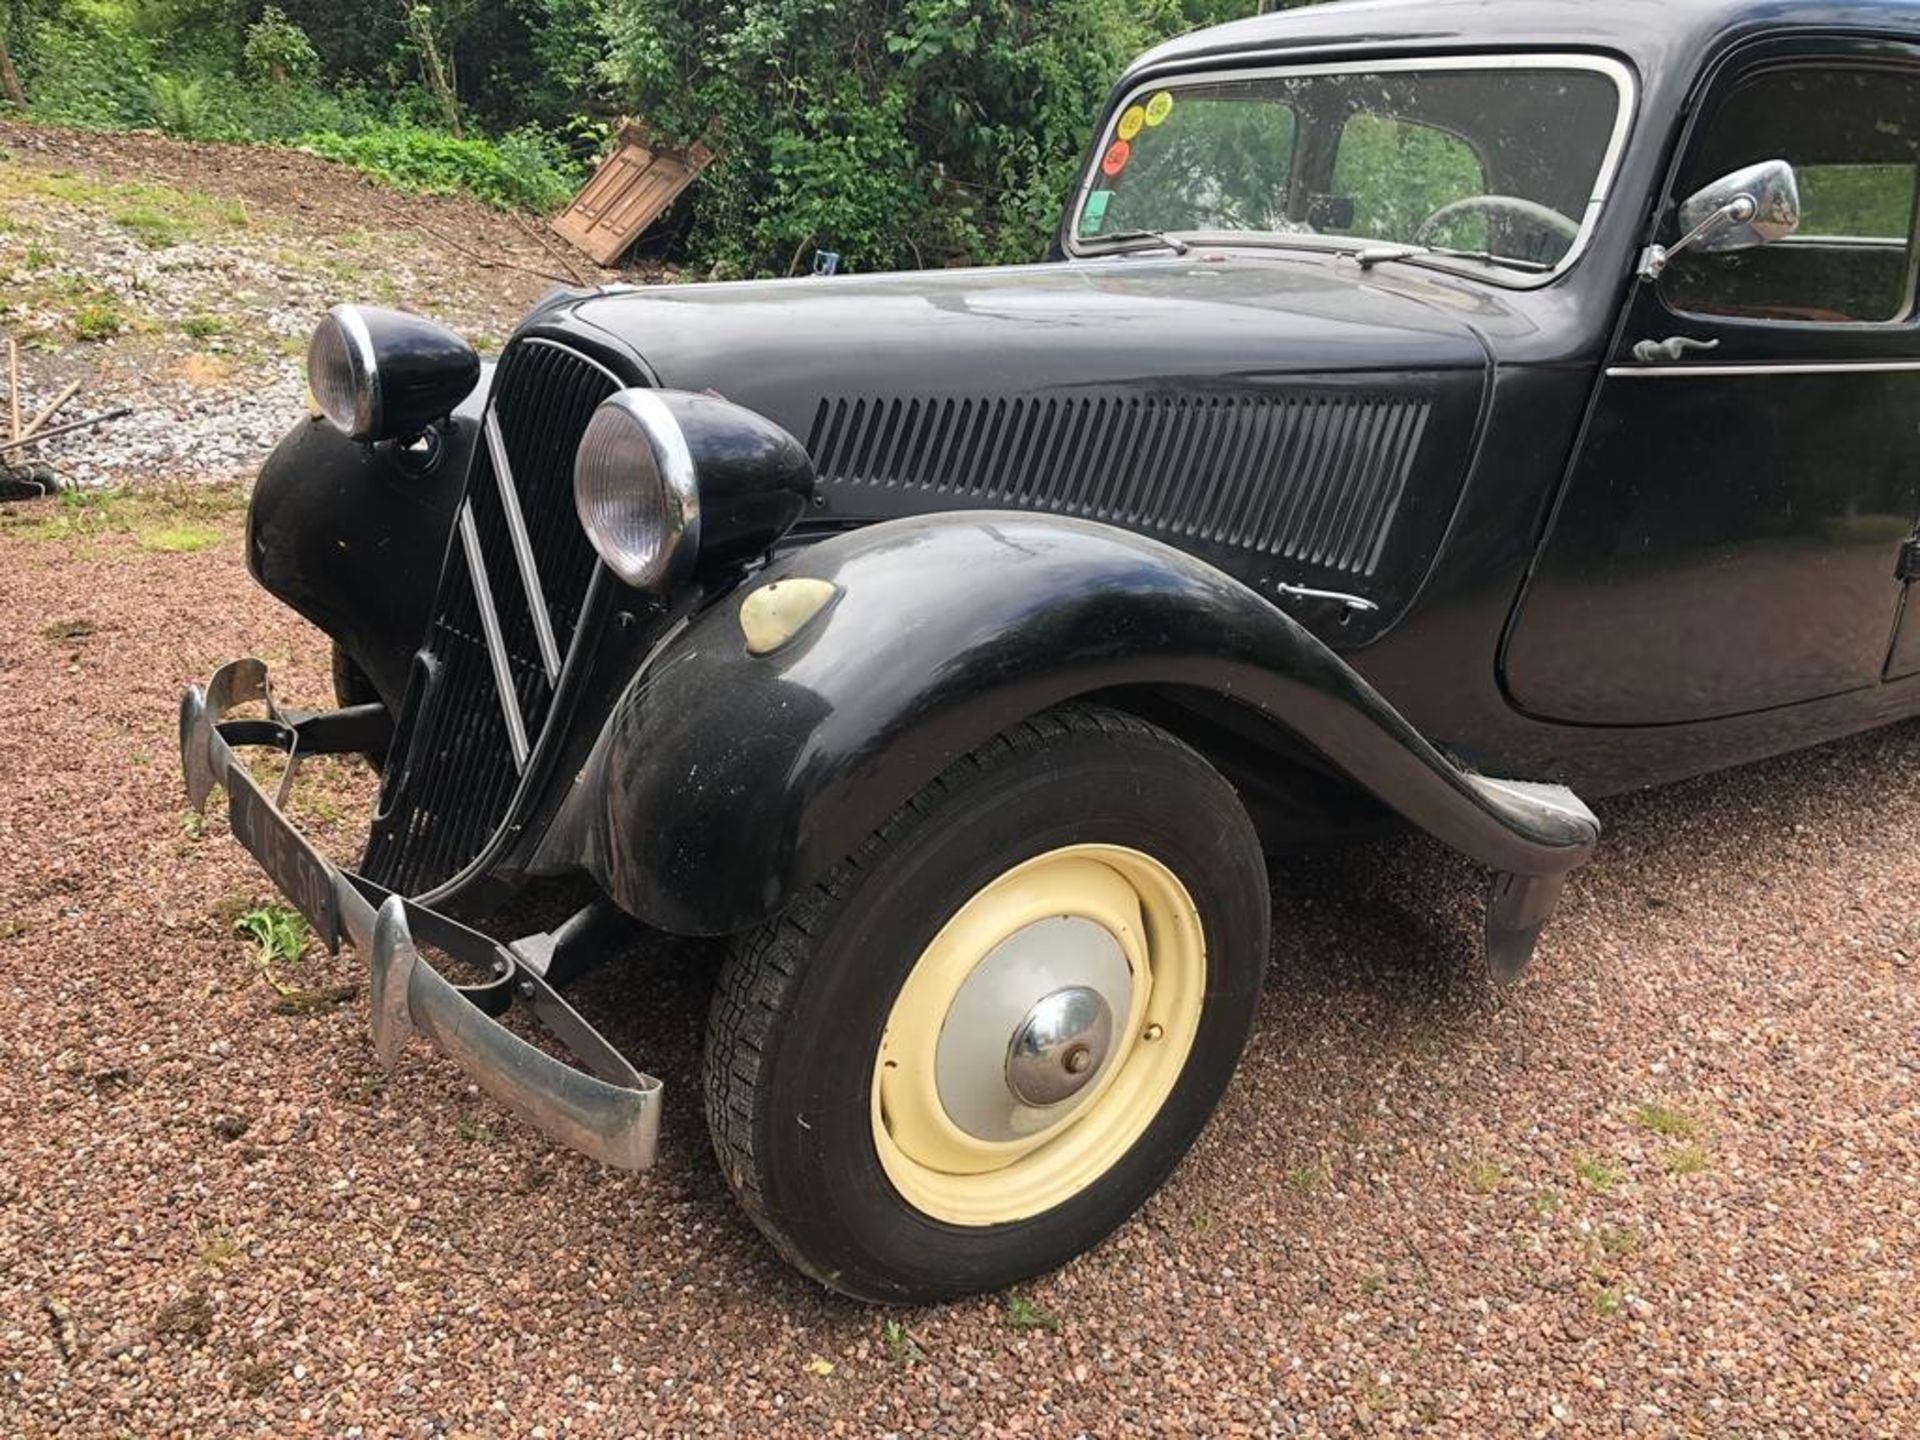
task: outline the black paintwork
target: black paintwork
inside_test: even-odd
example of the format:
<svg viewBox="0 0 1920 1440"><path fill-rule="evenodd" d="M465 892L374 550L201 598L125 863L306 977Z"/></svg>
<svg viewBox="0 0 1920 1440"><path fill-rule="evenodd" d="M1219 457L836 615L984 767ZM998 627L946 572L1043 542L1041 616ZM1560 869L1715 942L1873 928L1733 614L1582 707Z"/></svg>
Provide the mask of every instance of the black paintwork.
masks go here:
<svg viewBox="0 0 1920 1440"><path fill-rule="evenodd" d="M1523 874L1558 873L1587 853L1589 830L1531 816L1472 786L1337 657L1272 605L1194 557L1108 525L1002 512L954 512L865 528L797 551L767 572L767 582L811 576L837 586L838 599L790 643L763 657L749 654L733 606L710 607L621 698L577 795L584 796L587 867L619 903L665 928L701 934L737 931L780 909L797 883L830 867L909 795L982 740L1059 702L1131 686L1231 698L1341 771L1358 776L1392 809L1493 869Z"/></svg>
<svg viewBox="0 0 1920 1440"><path fill-rule="evenodd" d="M1794 50L1909 63L1900 37L1920 37L1920 6L1732 0L1345 1L1184 36L1141 57L1113 94L1182 70L1310 59L1522 49L1600 53L1627 63L1638 82L1634 120L1608 202L1581 260L1549 283L1527 286L1327 255L1208 248L983 270L557 294L527 326L661 388L718 392L807 441L818 473L813 507L783 545L778 572L831 577L848 593L800 642L763 659L745 655L732 594L712 577L666 602L603 585L586 647L512 823L463 885L586 864L636 913L671 928L722 930L762 917L954 755L1031 709L1092 689L1126 698L1248 772L1247 750L1336 772L1465 849L1481 817L1431 747L1490 774L1558 781L1595 795L1713 769L1920 711L1920 611L1893 577L1895 555L1920 513L1905 447L1918 380L1907 373L1655 378L1631 373L1635 342L1683 334L1722 340L1712 363L1920 360L1914 325L1761 324L1674 315L1633 272L1642 245L1672 236L1673 185L1692 115L1741 68ZM252 563L265 584L346 642L383 689L405 672L444 549L453 464L428 484L303 428L274 458L257 499ZM1284 583L1350 593L1378 607L1363 615L1278 590ZM381 545L409 552L376 579L356 559ZM1534 844L1524 818L1507 817L1505 846Z"/></svg>
<svg viewBox="0 0 1920 1440"><path fill-rule="evenodd" d="M699 478L697 570L712 584L765 554L770 538L784 534L805 510L813 479L808 453L790 433L760 415L709 395L669 391L661 397L680 428Z"/></svg>
<svg viewBox="0 0 1920 1440"><path fill-rule="evenodd" d="M263 467L249 509L246 547L249 570L264 587L342 643L390 707L398 711L406 689L412 654L426 629L455 507L479 433L488 377L485 373L439 429L425 458L405 453L398 441L366 446L353 443L326 421L309 417L285 436Z"/></svg>
<svg viewBox="0 0 1920 1440"><path fill-rule="evenodd" d="M438 323L400 311L364 306L355 308L380 361L377 409L370 440L405 439L416 435L445 416L473 390L480 377L481 363L477 354L464 339Z"/></svg>

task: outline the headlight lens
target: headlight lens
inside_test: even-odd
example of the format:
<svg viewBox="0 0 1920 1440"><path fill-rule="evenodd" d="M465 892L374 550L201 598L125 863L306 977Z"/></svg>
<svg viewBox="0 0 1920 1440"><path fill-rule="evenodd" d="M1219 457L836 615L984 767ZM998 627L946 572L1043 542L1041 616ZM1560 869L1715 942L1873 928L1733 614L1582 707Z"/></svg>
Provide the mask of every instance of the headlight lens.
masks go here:
<svg viewBox="0 0 1920 1440"><path fill-rule="evenodd" d="M379 372L372 338L364 317L355 306L335 306L315 329L308 349L308 382L317 406L330 422L353 439L366 441L377 436L381 415Z"/></svg>
<svg viewBox="0 0 1920 1440"><path fill-rule="evenodd" d="M445 419L474 388L481 374L480 360L468 343L443 325L401 311L342 304L332 309L315 330L308 351L308 380L316 405L330 422L355 441L372 442L413 437Z"/></svg>
<svg viewBox="0 0 1920 1440"><path fill-rule="evenodd" d="M643 388L621 390L599 405L585 430L576 455L574 475L576 506L581 524L604 563L626 583L637 588L660 589L687 572L698 549L700 510L694 463L682 427L658 392Z"/></svg>

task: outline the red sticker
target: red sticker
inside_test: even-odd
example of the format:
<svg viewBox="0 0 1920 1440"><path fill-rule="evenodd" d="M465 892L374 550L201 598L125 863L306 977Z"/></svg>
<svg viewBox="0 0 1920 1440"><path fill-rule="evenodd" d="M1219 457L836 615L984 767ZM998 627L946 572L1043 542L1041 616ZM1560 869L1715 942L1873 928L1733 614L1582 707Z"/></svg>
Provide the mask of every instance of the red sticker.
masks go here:
<svg viewBox="0 0 1920 1440"><path fill-rule="evenodd" d="M1116 140L1106 151L1101 163L1102 173L1110 177L1117 176L1129 164L1131 153L1131 146L1126 140Z"/></svg>

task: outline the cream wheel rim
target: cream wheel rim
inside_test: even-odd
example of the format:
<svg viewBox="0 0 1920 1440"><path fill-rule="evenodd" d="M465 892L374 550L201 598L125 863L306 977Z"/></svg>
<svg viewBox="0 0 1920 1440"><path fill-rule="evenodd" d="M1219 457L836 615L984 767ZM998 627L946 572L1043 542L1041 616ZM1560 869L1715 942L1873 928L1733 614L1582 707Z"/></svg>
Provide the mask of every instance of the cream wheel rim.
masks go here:
<svg viewBox="0 0 1920 1440"><path fill-rule="evenodd" d="M1130 1150L1168 1101L1191 1052L1204 1004L1207 966L1203 930L1187 887L1163 863L1135 849L1114 845L1077 845L1050 851L1008 870L967 900L922 952L893 1003L875 1060L871 1091L872 1132L881 1164L897 1192L918 1211L951 1224L983 1227L1025 1219L1052 1209L1096 1183Z"/></svg>

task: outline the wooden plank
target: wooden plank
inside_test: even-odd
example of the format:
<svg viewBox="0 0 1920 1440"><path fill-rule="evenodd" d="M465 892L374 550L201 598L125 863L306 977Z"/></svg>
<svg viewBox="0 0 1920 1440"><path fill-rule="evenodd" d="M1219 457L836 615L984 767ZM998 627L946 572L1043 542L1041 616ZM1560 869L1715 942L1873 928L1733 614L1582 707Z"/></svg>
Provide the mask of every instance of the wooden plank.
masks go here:
<svg viewBox="0 0 1920 1440"><path fill-rule="evenodd" d="M603 266L615 263L716 157L706 144L695 144L682 154L657 148L638 125L630 123L622 129L618 145L562 214L551 221L552 230Z"/></svg>

